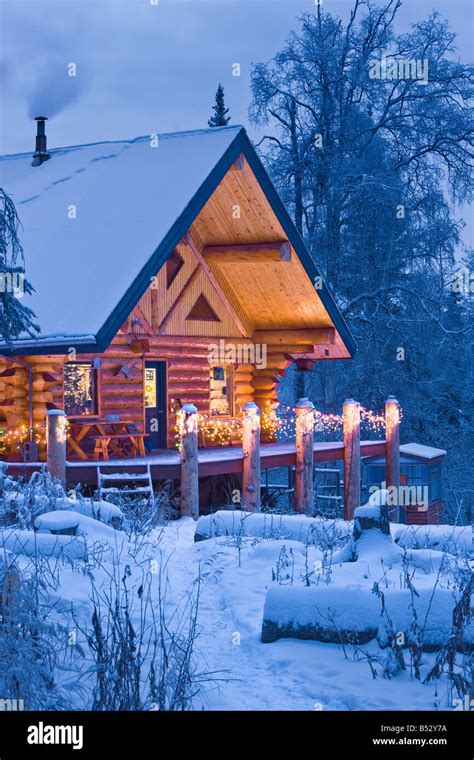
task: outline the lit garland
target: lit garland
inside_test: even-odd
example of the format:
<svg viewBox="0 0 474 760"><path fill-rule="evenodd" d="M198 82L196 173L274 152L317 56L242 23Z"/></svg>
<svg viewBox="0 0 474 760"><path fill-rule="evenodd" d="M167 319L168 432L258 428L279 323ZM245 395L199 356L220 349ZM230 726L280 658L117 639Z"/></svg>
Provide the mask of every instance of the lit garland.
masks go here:
<svg viewBox="0 0 474 760"><path fill-rule="evenodd" d="M261 423L262 439L267 440L293 440L295 433L295 418L293 408L281 403L277 406L274 402L270 402L261 412ZM217 419L208 415L198 414L198 427L203 443L213 445L228 445L241 439L242 420L233 418ZM343 414L327 414L313 410L315 431L333 434L341 433L343 425ZM361 407L361 426L364 431L380 434L385 431L385 418L383 414ZM175 428L178 448L179 448L179 436L178 423ZM402 414L400 409L400 421L402 418Z"/></svg>
<svg viewBox="0 0 474 760"><path fill-rule="evenodd" d="M270 402L261 410L261 430L263 440L286 441L294 439L295 433L295 417L293 408L282 403ZM198 431L204 445L226 446L241 440L242 420L234 418L221 418L198 413ZM343 426L343 415L322 413L315 409L313 413L315 431L333 434L341 433ZM380 434L385 431L385 418L384 414L361 407L361 426L364 431ZM179 449L179 426L177 421L175 427L177 445ZM403 415L400 407L400 422Z"/></svg>
<svg viewBox="0 0 474 760"><path fill-rule="evenodd" d="M24 424L14 428L5 429L0 427L0 456L5 454L12 453L14 449L19 449L25 443L30 440L30 429L28 425ZM46 422L41 423L37 423L33 425L33 441L40 447L46 447ZM70 428L68 420L66 423L66 433Z"/></svg>
<svg viewBox="0 0 474 760"><path fill-rule="evenodd" d="M16 428L10 428L8 429L0 428L0 454L3 455L5 453L10 452L14 449L18 449L23 444L30 439L30 429L28 425L21 425ZM46 443L45 427L40 424L33 425L33 440L39 445Z"/></svg>

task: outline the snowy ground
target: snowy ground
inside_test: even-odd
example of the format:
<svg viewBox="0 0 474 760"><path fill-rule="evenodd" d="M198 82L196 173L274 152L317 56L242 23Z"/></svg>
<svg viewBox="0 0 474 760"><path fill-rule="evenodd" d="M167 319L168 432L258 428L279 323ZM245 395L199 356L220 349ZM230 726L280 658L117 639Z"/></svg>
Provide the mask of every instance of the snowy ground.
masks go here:
<svg viewBox="0 0 474 760"><path fill-rule="evenodd" d="M272 584L272 568L276 567L282 544L296 552L302 552L303 546L295 542L268 540L258 543L251 541L240 552L228 538L219 538L193 544L195 526L191 520L180 520L167 528L163 537L164 550L172 553L170 576L177 591L186 586L189 578L198 573L199 565L206 578L201 597L200 618L202 629L200 648L204 649L209 669L224 671L229 683L219 683L219 689L206 694L205 705L209 709L288 710L435 710L436 699L434 686L424 686L407 674L399 674L395 679L373 679L368 664L353 660L352 647L347 647L347 659L339 645L307 641L283 640L264 645L260 640L263 608L266 591ZM372 642L362 648L366 651L380 652L378 646ZM426 655L425 660L431 661L432 655Z"/></svg>
<svg viewBox="0 0 474 760"><path fill-rule="evenodd" d="M182 609L186 596L199 578L198 638L194 655L197 670L213 674L205 680L201 693L194 698L193 709L260 710L428 710L449 708L446 686L441 679L437 684L424 685L410 675L410 668L390 679L373 676L363 652L383 659L385 655L374 640L360 647L290 639L261 643L262 618L267 591L274 586L303 586L303 578L310 568L317 567L323 556L322 550L301 540L301 531L285 537L263 538L259 535L223 535L195 542L196 523L189 517L170 522L138 538L133 538L107 524L117 515L102 513L102 522L62 509L37 518L36 532L5 528L0 533L0 545L15 553L20 571L31 572L35 544L39 554L49 554L56 580L47 590L55 614L68 631L87 628L91 620L91 582L100 594L109 590L112 577L126 578L130 595L135 601L132 622L137 631L140 627L140 591L146 578L150 579L151 604L158 609L158 567L163 568L167 579L166 599L170 609ZM82 684L87 695L93 676L84 636L79 633L79 643L84 654ZM338 565L348 595L352 583L361 584L354 563ZM78 536L57 536L40 532L61 527L77 526ZM433 550L433 568L422 576L428 587L430 572L437 573L439 551ZM422 678L433 663L435 654L422 655ZM56 541L69 548L60 560L50 547ZM84 692L73 698L76 708L85 707ZM367 594L378 570L368 569ZM85 546L87 551L74 551L70 547ZM341 532L347 534L347 526L341 525ZM420 549L419 556L424 556L428 550ZM435 540L439 546L442 530Z"/></svg>

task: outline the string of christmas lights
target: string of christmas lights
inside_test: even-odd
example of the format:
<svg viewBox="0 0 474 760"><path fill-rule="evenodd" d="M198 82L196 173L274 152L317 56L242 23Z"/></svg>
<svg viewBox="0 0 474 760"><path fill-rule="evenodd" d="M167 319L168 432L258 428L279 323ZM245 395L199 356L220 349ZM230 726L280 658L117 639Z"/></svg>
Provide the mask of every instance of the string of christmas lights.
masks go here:
<svg viewBox="0 0 474 760"><path fill-rule="evenodd" d="M15 449L19 449L25 443L30 440L30 429L28 425L22 424L15 428L6 428L0 427L0 456L11 453ZM37 423L33 425L33 441L41 447L46 447L46 422L41 423ZM68 431L70 426L66 421L66 431Z"/></svg>
<svg viewBox="0 0 474 760"><path fill-rule="evenodd" d="M270 402L261 410L261 425L262 437L266 440L292 440L295 435L295 416L293 407L281 403L276 406L274 402ZM198 413L198 429L204 443L214 445L229 445L241 440L242 420L234 418L220 418ZM343 414L323 413L315 409L312 413L314 417L314 431L335 434L339 434L342 430L343 424ZM361 426L364 431L381 434L385 431L385 415L361 406ZM179 447L179 436L178 423L176 423L175 429L177 441ZM404 417L400 408L400 420Z"/></svg>

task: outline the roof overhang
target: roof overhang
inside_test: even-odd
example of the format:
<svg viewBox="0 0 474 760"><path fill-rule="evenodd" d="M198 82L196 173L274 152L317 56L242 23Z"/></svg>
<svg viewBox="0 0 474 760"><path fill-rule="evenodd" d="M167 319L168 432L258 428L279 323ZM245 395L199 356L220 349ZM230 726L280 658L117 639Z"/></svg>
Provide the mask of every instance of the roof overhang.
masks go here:
<svg viewBox="0 0 474 760"><path fill-rule="evenodd" d="M310 353L312 358L350 358L356 353L356 343L329 290L258 156L243 127L238 132L199 188L172 225L139 273L134 279L116 306L95 335L72 335L19 339L10 345L0 344L0 352L5 355L64 354L73 347L82 353L103 353L149 286L151 281L183 238L226 174L242 154L246 159L297 256L313 285L336 330L336 339L334 343L339 345L340 350L335 356L327 355L327 349Z"/></svg>

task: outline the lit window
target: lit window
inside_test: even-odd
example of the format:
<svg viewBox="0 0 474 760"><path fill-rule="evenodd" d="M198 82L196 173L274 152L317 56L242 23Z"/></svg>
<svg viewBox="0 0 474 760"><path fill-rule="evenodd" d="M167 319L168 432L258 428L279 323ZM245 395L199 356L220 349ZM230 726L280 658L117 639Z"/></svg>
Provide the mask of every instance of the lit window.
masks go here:
<svg viewBox="0 0 474 760"><path fill-rule="evenodd" d="M64 405L66 414L69 416L92 415L96 413L96 402L95 371L90 363L77 363L66 363L64 366Z"/></svg>
<svg viewBox="0 0 474 760"><path fill-rule="evenodd" d="M157 404L156 379L156 368L150 368L148 367L144 369L145 375L145 408L156 408Z"/></svg>
<svg viewBox="0 0 474 760"><path fill-rule="evenodd" d="M227 416L232 415L233 411L232 378L232 368L228 365L223 366L212 366L210 369L210 412L211 416Z"/></svg>

